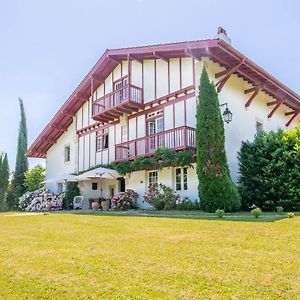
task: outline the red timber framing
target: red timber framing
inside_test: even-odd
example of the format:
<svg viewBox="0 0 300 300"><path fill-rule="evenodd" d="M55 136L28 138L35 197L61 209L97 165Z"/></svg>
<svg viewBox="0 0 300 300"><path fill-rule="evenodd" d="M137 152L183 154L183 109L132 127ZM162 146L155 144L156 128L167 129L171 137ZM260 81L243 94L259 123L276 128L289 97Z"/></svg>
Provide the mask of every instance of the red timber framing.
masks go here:
<svg viewBox="0 0 300 300"><path fill-rule="evenodd" d="M107 49L95 65L52 119L27 151L27 156L34 157L46 157L47 151L68 128L73 121L73 117L82 106L91 96L98 87L120 62L128 60L128 84L131 85L131 61L135 60L141 63L146 59L161 59L167 63L172 58L179 58L190 57L199 62L205 56L226 69L216 74L216 77L221 79L217 82L217 88L220 92L233 73L253 86L244 92L250 96L245 104L248 108L260 91L264 92L275 100L268 117L272 117L277 109L282 105L286 106L291 110L292 114L287 114L288 119L286 125L289 126L294 119L298 116L300 109L300 96L294 92L275 78L224 41L220 39L208 39L203 40L154 45L138 47L115 49ZM102 115L103 121L107 121L119 116L123 112L115 106L111 104L112 94L109 101L103 99L104 105L111 105L113 110ZM126 107L122 110L135 109L132 103ZM98 108L100 112L103 108L103 103L98 102ZM96 105L92 108L97 111Z"/></svg>

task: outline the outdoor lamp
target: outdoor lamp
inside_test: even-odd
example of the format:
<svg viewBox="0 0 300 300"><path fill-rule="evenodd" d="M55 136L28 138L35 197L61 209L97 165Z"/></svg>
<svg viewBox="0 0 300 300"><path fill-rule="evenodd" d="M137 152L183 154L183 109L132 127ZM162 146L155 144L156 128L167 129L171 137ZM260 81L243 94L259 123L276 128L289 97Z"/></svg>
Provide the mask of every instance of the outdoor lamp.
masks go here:
<svg viewBox="0 0 300 300"><path fill-rule="evenodd" d="M226 106L225 110L222 115L223 115L223 119L225 123L226 122L228 125L232 120L232 112L229 110L228 105L227 103L224 103L220 105L220 107L222 106Z"/></svg>

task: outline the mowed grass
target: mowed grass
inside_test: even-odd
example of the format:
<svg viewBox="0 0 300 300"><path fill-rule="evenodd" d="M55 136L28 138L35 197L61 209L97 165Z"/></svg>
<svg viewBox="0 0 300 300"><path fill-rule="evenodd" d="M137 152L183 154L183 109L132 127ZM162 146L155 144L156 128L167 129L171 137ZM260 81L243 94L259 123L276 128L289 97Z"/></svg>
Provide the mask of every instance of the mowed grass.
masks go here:
<svg viewBox="0 0 300 300"><path fill-rule="evenodd" d="M300 299L300 218L284 219L274 222L247 222L166 218L126 216L106 216L61 214L13 216L0 213L0 299L151 299L155 298L170 299Z"/></svg>

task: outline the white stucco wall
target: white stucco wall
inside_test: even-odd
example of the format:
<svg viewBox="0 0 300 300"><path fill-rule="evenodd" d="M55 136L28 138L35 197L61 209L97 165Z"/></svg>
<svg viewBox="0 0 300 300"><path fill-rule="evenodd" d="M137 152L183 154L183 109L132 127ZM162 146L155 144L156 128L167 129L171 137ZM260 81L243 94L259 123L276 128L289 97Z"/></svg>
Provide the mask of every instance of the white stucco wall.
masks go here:
<svg viewBox="0 0 300 300"><path fill-rule="evenodd" d="M244 90L252 86L236 76L232 75L219 94L220 103L227 102L229 108L233 114L233 121L229 124L224 124L226 139L226 150L232 176L236 181L238 173L237 153L243 140L252 140L256 132L256 122L261 122L265 131L275 130L279 128L286 129L285 124L290 116L286 117L284 113L290 110L283 106L275 112L272 118L268 119L268 114L274 107L267 107L266 102L275 100L261 92L255 98L249 108L245 108L245 104L250 95L245 95ZM91 115L91 97L77 112L76 119L68 129L48 151L46 165L47 179L55 178L58 174L71 173L84 170L98 164L105 164L115 160L115 144L121 143L121 123L116 123L109 125L109 149L104 151L96 152L96 131L77 138L76 131L95 123ZM160 59L154 60L144 60L143 65L139 62L133 60L131 68L132 84L143 87L145 103L155 100L155 93L157 99L166 96L170 88L170 93L174 92L191 85L195 82L196 95L197 95L200 76L203 65L207 68L211 81L217 82L214 75L225 69L205 58L200 62L191 58L171 58L168 63ZM192 127L196 127L196 96L191 96L180 102L174 96L163 109L164 115L164 129L166 130L185 125ZM114 81L128 74L128 61L122 61L96 90L94 94L94 100L112 91ZM133 115L128 117L128 139L131 140L146 136L146 116L150 110L141 115ZM126 181L126 187L134 189L142 196L147 189L148 171L139 171L132 174ZM181 196L186 196L193 200L197 197L197 180L194 169L188 169L188 191L182 191ZM170 168L159 171L159 181L175 188L174 170ZM71 146L71 162L64 163L64 148L67 144ZM52 191L56 192L56 183L46 184ZM300 121L299 115L290 126L290 128ZM147 207L141 197L139 201L142 207ZM153 111L162 109L158 106L149 109ZM93 197L87 192L87 197ZM89 187L84 185L83 190ZM186 118L184 111L186 106Z"/></svg>
<svg viewBox="0 0 300 300"><path fill-rule="evenodd" d="M76 133L75 122L73 122L68 129L47 152L46 165L46 181L51 181L46 183L46 187L52 192L57 193L57 182L51 180L53 180L61 175L66 174L76 173L78 168L77 163L77 137ZM71 158L69 162L65 162L65 147L70 145L71 150L70 154Z"/></svg>

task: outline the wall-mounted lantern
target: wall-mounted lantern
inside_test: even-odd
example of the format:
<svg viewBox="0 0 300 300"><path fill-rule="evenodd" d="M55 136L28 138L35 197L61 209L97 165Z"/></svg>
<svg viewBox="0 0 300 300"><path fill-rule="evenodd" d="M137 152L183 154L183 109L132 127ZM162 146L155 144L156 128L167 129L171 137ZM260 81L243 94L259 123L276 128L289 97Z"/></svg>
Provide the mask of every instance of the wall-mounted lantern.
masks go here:
<svg viewBox="0 0 300 300"><path fill-rule="evenodd" d="M228 107L228 103L224 103L219 105L220 107L225 106L225 109L222 115L223 117L224 123L225 121L228 125L232 120L232 115L233 115L231 111L230 111Z"/></svg>

